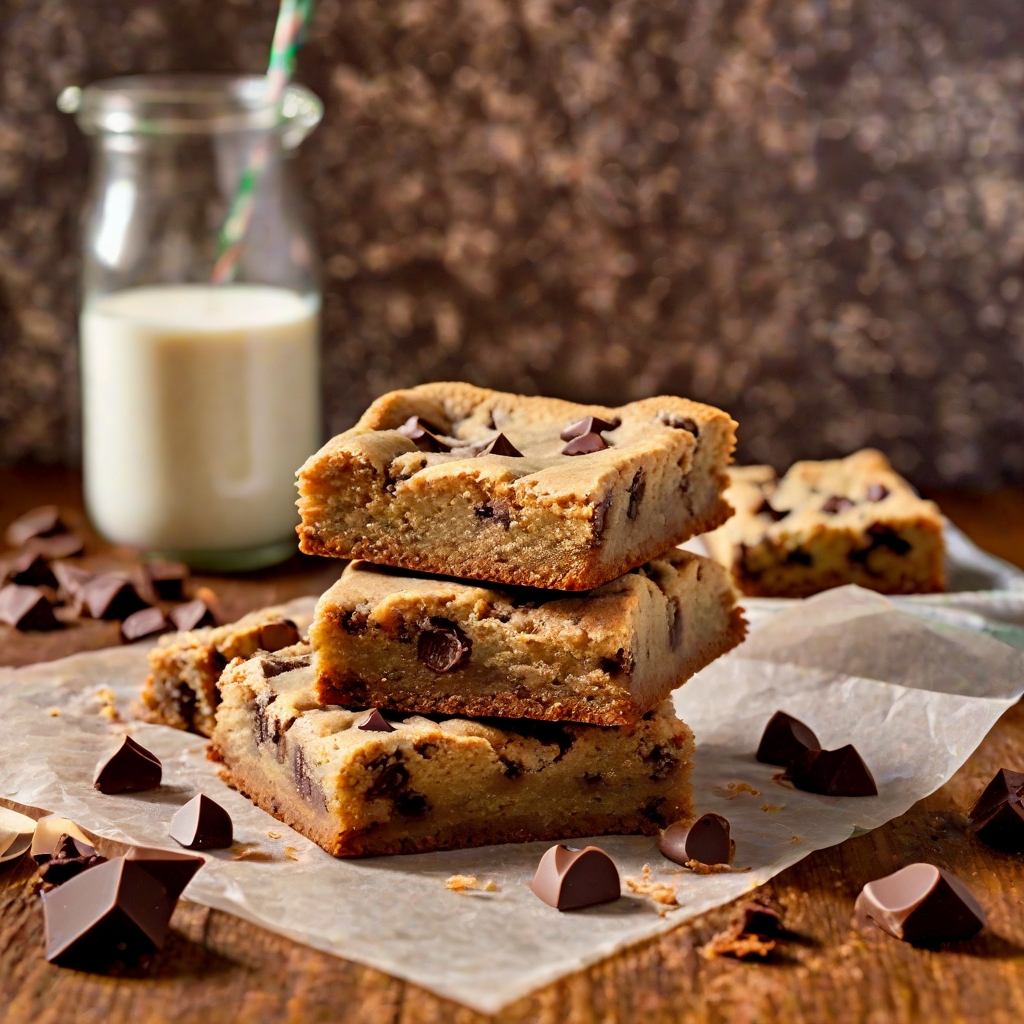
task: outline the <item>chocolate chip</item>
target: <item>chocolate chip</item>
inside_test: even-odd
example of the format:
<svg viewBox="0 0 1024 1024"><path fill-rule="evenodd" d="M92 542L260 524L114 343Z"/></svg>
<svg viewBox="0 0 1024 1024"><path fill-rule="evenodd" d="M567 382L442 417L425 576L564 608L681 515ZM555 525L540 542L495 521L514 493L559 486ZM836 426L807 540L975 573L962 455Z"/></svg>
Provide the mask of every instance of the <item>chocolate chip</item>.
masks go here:
<svg viewBox="0 0 1024 1024"><path fill-rule="evenodd" d="M913 944L926 944L967 939L976 934L987 923L984 912L966 886L950 873L933 865L918 862L865 885L855 902L855 919L860 928L872 923L894 937Z"/></svg>
<svg viewBox="0 0 1024 1024"><path fill-rule="evenodd" d="M136 846L130 848L124 858L135 863L163 886L171 900L176 901L193 877L205 863L204 858L163 849Z"/></svg>
<svg viewBox="0 0 1024 1024"><path fill-rule="evenodd" d="M74 602L81 587L95 578L97 574L65 562L56 561L51 566L52 571L57 580L61 592L64 599L70 602Z"/></svg>
<svg viewBox="0 0 1024 1024"><path fill-rule="evenodd" d="M506 501L496 498L474 509L476 517L483 520L492 520L502 525L506 530L510 528L511 520L511 507Z"/></svg>
<svg viewBox="0 0 1024 1024"><path fill-rule="evenodd" d="M98 855L94 847L67 834L61 834L51 856L40 866L39 877L49 885L59 886L84 871L106 862L106 858Z"/></svg>
<svg viewBox="0 0 1024 1024"><path fill-rule="evenodd" d="M233 840L233 832L232 821L227 811L212 799L201 793L181 807L173 816L168 833L170 837L184 847L191 849L221 849L231 847Z"/></svg>
<svg viewBox="0 0 1024 1024"><path fill-rule="evenodd" d="M59 628L60 624L54 617L52 605L42 590L37 588L11 584L0 588L0 621L12 626L21 631L39 631Z"/></svg>
<svg viewBox="0 0 1024 1024"><path fill-rule="evenodd" d="M416 818L425 815L430 808L429 802L423 794L412 792L408 792L397 795L394 802L396 811L404 816Z"/></svg>
<svg viewBox="0 0 1024 1024"><path fill-rule="evenodd" d="M160 599L168 601L182 601L184 580L189 577L190 571L187 565L181 562L161 560L152 560L144 563L143 568L146 576Z"/></svg>
<svg viewBox="0 0 1024 1024"><path fill-rule="evenodd" d="M786 564L798 564L807 567L813 566L814 556L810 552L798 547L787 553L786 560Z"/></svg>
<svg viewBox="0 0 1024 1024"><path fill-rule="evenodd" d="M662 809L666 803L666 797L654 797L645 804L641 811L642 817L659 828L663 828L668 825L668 821Z"/></svg>
<svg viewBox="0 0 1024 1024"><path fill-rule="evenodd" d="M451 447L437 436L441 431L437 428L427 424L414 414L397 429L397 431L412 440L421 451L438 453L451 451Z"/></svg>
<svg viewBox="0 0 1024 1024"><path fill-rule="evenodd" d="M849 499L842 496L832 495L826 500L821 509L822 513L833 514L837 514L853 507L855 503Z"/></svg>
<svg viewBox="0 0 1024 1024"><path fill-rule="evenodd" d="M298 792L308 803L324 811L328 805L322 789L318 782L313 776L306 762L305 756L301 747L296 747L292 757L292 772Z"/></svg>
<svg viewBox="0 0 1024 1024"><path fill-rule="evenodd" d="M589 454L609 448L609 444L597 433L592 432L577 437L571 441L562 449L561 454L571 456Z"/></svg>
<svg viewBox="0 0 1024 1024"><path fill-rule="evenodd" d="M600 544L602 540L607 514L613 499L613 494L609 494L593 505L592 520L592 545L596 546Z"/></svg>
<svg viewBox="0 0 1024 1024"><path fill-rule="evenodd" d="M569 441L593 433L599 435L603 432L616 430L621 424L621 420L617 418L611 422L592 416L586 416L561 430L560 439L564 441ZM576 454L574 453L563 452L567 454Z"/></svg>
<svg viewBox="0 0 1024 1024"><path fill-rule="evenodd" d="M693 824L688 826L681 822L675 823L661 833L658 842L659 850L669 859L684 865L691 861L711 865L732 863L734 844L731 839L729 822L724 816L709 812L700 816Z"/></svg>
<svg viewBox="0 0 1024 1024"><path fill-rule="evenodd" d="M795 759L788 770L788 776L797 788L809 792L840 797L877 796L877 788L873 777L853 745L849 744L835 750L806 750Z"/></svg>
<svg viewBox="0 0 1024 1024"><path fill-rule="evenodd" d="M389 724L383 717L378 709L371 709L363 720L357 727L359 730L366 731L388 733L395 731L394 727Z"/></svg>
<svg viewBox="0 0 1024 1024"><path fill-rule="evenodd" d="M872 548L886 547L896 555L903 556L911 550L912 545L889 526L882 524L874 524L866 531L872 539Z"/></svg>
<svg viewBox="0 0 1024 1024"><path fill-rule="evenodd" d="M148 750L126 735L116 750L98 767L94 780L94 787L102 793L113 794L129 791L143 791L157 788L161 785L162 769L160 760Z"/></svg>
<svg viewBox="0 0 1024 1024"><path fill-rule="evenodd" d="M775 522L780 521L788 516L788 511L779 511L773 508L768 498L765 498L755 512L755 515L768 514Z"/></svg>
<svg viewBox="0 0 1024 1024"><path fill-rule="evenodd" d="M133 584L122 576L114 574L104 574L96 577L80 587L77 597L77 609L79 615L88 615L97 619L124 619L134 612L147 607L148 603L141 597Z"/></svg>
<svg viewBox="0 0 1024 1024"><path fill-rule="evenodd" d="M1002 768L986 787L969 813L969 830L989 846L1009 852L1024 852L1024 774Z"/></svg>
<svg viewBox="0 0 1024 1024"><path fill-rule="evenodd" d="M667 413L660 413L658 417L663 424L672 428L685 430L690 433L695 437L699 437L699 428L696 422L693 418Z"/></svg>
<svg viewBox="0 0 1024 1024"><path fill-rule="evenodd" d="M435 628L422 631L418 639L417 652L419 659L435 672L442 673L450 671L468 660L471 652L471 641L455 623L442 619L433 619L432 624Z"/></svg>
<svg viewBox="0 0 1024 1024"><path fill-rule="evenodd" d="M187 632L202 627L215 625L213 613L204 601L200 599L196 599L172 609L168 614L171 621L179 632Z"/></svg>
<svg viewBox="0 0 1024 1024"><path fill-rule="evenodd" d="M477 457L485 455L494 455L508 457L524 457L522 453L513 446L508 440L503 433L499 433L490 442L476 453Z"/></svg>
<svg viewBox="0 0 1024 1024"><path fill-rule="evenodd" d="M629 502L627 510L627 517L631 522L635 522L639 514L639 508L645 492L645 479L644 470L641 468L636 471L628 490L629 496Z"/></svg>
<svg viewBox="0 0 1024 1024"><path fill-rule="evenodd" d="M286 656L269 654L260 657L259 662L264 677L269 679L290 671L311 666L311 654L305 654Z"/></svg>
<svg viewBox="0 0 1024 1024"><path fill-rule="evenodd" d="M386 765L367 790L366 794L369 799L374 799L392 796L405 786L409 777L408 771L401 763L391 762Z"/></svg>
<svg viewBox="0 0 1024 1024"><path fill-rule="evenodd" d="M761 936L779 936L783 931L779 913L773 909L761 903L754 901L750 901L740 906L735 924L740 934L747 934Z"/></svg>
<svg viewBox="0 0 1024 1024"><path fill-rule="evenodd" d="M65 527L60 518L59 509L53 504L34 508L17 518L8 525L5 534L6 543L12 548L19 548L33 538L49 536L63 531Z"/></svg>
<svg viewBox="0 0 1024 1024"><path fill-rule="evenodd" d="M873 484L868 487L866 496L868 501L878 502L886 498L890 492L885 486L878 484Z"/></svg>
<svg viewBox="0 0 1024 1024"><path fill-rule="evenodd" d="M617 900L621 893L619 874L613 861L604 851L593 845L580 850L559 844L550 848L542 857L530 887L536 896L547 904L561 911L572 910Z"/></svg>
<svg viewBox="0 0 1024 1024"><path fill-rule="evenodd" d="M301 641L301 636L295 623L287 619L282 619L263 624L259 629L260 641L260 646L264 651L272 652L295 645Z"/></svg>
<svg viewBox="0 0 1024 1024"><path fill-rule="evenodd" d="M130 643L146 637L155 635L165 632L170 628L167 620L160 608L150 607L133 613L124 620L121 627L121 634L125 641Z"/></svg>
<svg viewBox="0 0 1024 1024"><path fill-rule="evenodd" d="M781 711L777 711L768 722L763 733L755 757L759 762L786 767L807 750L817 750L821 748L819 740L810 728L797 719Z"/></svg>
<svg viewBox="0 0 1024 1024"><path fill-rule="evenodd" d="M662 781L671 775L678 765L678 759L669 749L657 744L644 757L644 761L654 766L649 776L650 781Z"/></svg>

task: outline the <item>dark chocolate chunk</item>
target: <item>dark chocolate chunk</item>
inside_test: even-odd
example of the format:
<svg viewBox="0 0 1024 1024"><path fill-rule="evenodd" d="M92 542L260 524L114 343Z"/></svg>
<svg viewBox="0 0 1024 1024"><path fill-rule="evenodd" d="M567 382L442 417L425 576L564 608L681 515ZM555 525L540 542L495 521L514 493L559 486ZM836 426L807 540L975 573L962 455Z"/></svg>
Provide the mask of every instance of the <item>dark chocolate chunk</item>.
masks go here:
<svg viewBox="0 0 1024 1024"><path fill-rule="evenodd" d="M627 518L633 523L638 518L640 505L644 496L645 488L645 477L643 469L641 468L636 470L632 481L628 489L629 497L629 502L627 510Z"/></svg>
<svg viewBox="0 0 1024 1024"><path fill-rule="evenodd" d="M768 514L775 522L780 521L788 516L789 512L776 510L771 504L767 496L756 510L755 515Z"/></svg>
<svg viewBox="0 0 1024 1024"><path fill-rule="evenodd" d="M786 554L786 564L797 564L809 567L813 565L814 561L813 555L809 552L799 547L798 547Z"/></svg>
<svg viewBox="0 0 1024 1024"><path fill-rule="evenodd" d="M231 847L233 840L232 821L227 811L212 799L201 793L181 807L173 816L168 833L170 837L184 847L191 849L221 849Z"/></svg>
<svg viewBox="0 0 1024 1024"><path fill-rule="evenodd" d="M301 636L295 623L288 619L270 621L260 627L260 648L271 653L300 642Z"/></svg>
<svg viewBox="0 0 1024 1024"><path fill-rule="evenodd" d="M787 767L800 755L808 750L816 750L821 748L820 742L812 730L799 720L781 711L777 711L769 721L763 733L755 756L759 762Z"/></svg>
<svg viewBox="0 0 1024 1024"><path fill-rule="evenodd" d="M425 423L419 417L414 415L409 418L406 422L396 429L400 433L414 441L419 450L425 452L448 452L452 447L437 436L441 431Z"/></svg>
<svg viewBox="0 0 1024 1024"><path fill-rule="evenodd" d="M471 641L455 623L442 619L434 619L431 624L436 628L422 631L419 637L417 651L419 659L436 672L441 673L451 671L469 659L471 651Z"/></svg>
<svg viewBox="0 0 1024 1024"><path fill-rule="evenodd" d="M699 428L696 422L692 418L678 415L677 414L661 413L658 418L664 424L675 429L680 429L685 430L690 433L695 437L699 437Z"/></svg>
<svg viewBox="0 0 1024 1024"><path fill-rule="evenodd" d="M190 574L189 566L181 562L154 559L144 563L143 569L147 578L160 599L170 601L181 601L183 597L183 582Z"/></svg>
<svg viewBox="0 0 1024 1024"><path fill-rule="evenodd" d="M385 765L367 791L367 798L374 799L385 797L393 797L404 787L409 777L408 771L401 763L393 762Z"/></svg>
<svg viewBox="0 0 1024 1024"><path fill-rule="evenodd" d="M894 937L915 944L929 944L967 939L977 933L987 923L984 912L966 886L953 875L933 865L919 862L910 865L864 886L855 903L855 920L860 928L872 923Z"/></svg>
<svg viewBox="0 0 1024 1024"><path fill-rule="evenodd" d="M94 780L94 787L100 791L107 794L154 789L160 786L162 774L161 762L155 755L126 735L116 750L98 767Z"/></svg>
<svg viewBox="0 0 1024 1024"><path fill-rule="evenodd" d="M779 936L783 931L779 913L773 909L755 901L751 901L739 906L736 923L740 934L747 934L761 936Z"/></svg>
<svg viewBox="0 0 1024 1024"><path fill-rule="evenodd" d="M689 827L680 821L670 826L659 836L658 849L669 859L684 865L691 861L711 865L732 863L734 844L730 836L730 826L727 818L709 811L701 816Z"/></svg>
<svg viewBox="0 0 1024 1024"><path fill-rule="evenodd" d="M533 893L547 904L561 911L576 909L613 901L620 897L621 889L618 871L612 859L602 850L594 845L581 849L574 849L564 845L556 845L547 850L541 859L531 885Z"/></svg>
<svg viewBox="0 0 1024 1024"><path fill-rule="evenodd" d="M5 534L6 543L12 548L20 548L33 538L49 536L63 531L65 527L60 518L59 509L53 504L34 508L17 518L8 525Z"/></svg>
<svg viewBox="0 0 1024 1024"><path fill-rule="evenodd" d="M1024 852L1024 774L1002 768L989 783L969 813L969 830L975 833L986 844L1008 852Z"/></svg>
<svg viewBox="0 0 1024 1024"><path fill-rule="evenodd" d="M887 497L890 492L885 486L878 484L873 484L868 487L866 496L868 501L876 502L880 501Z"/></svg>
<svg viewBox="0 0 1024 1024"><path fill-rule="evenodd" d="M43 592L38 588L10 584L0 588L0 621L8 624L22 631L47 630L59 628L60 624L54 617L52 605Z"/></svg>
<svg viewBox="0 0 1024 1024"><path fill-rule="evenodd" d="M172 609L168 614L171 621L177 630L181 632L187 632L202 627L215 625L214 617L211 610L203 600L196 599Z"/></svg>
<svg viewBox="0 0 1024 1024"><path fill-rule="evenodd" d="M259 661L262 672L266 678L273 678L284 673L309 666L311 662L311 654L304 654L289 656L285 656L277 654L270 654L260 657Z"/></svg>
<svg viewBox="0 0 1024 1024"><path fill-rule="evenodd" d="M86 870L106 862L106 858L98 855L94 847L68 834L62 834L59 839L50 857L40 866L39 877L49 885L59 886Z"/></svg>
<svg viewBox="0 0 1024 1024"><path fill-rule="evenodd" d="M162 849L136 846L130 848L125 855L125 859L135 863L161 884L172 901L176 901L205 861L203 857Z"/></svg>
<svg viewBox="0 0 1024 1024"><path fill-rule="evenodd" d="M116 961L129 962L162 948L167 928L175 904L161 884L138 864L119 856L78 875L42 897L46 930L46 960L64 966L97 969Z"/></svg>
<svg viewBox="0 0 1024 1024"><path fill-rule="evenodd" d="M506 530L510 528L511 520L511 507L507 501L496 498L474 509L476 517L483 520L492 520L502 525Z"/></svg>
<svg viewBox="0 0 1024 1024"><path fill-rule="evenodd" d="M616 430L621 424L621 420L616 419L612 422L606 421L598 417L586 416L563 429L560 434L560 440L569 441L593 433L599 435L603 432Z"/></svg>
<svg viewBox="0 0 1024 1024"><path fill-rule="evenodd" d="M61 594L64 600L73 603L77 598L78 593L83 586L95 578L96 574L90 571L68 563L57 561L52 564L51 568L57 580Z"/></svg>
<svg viewBox="0 0 1024 1024"><path fill-rule="evenodd" d="M796 758L788 769L788 776L797 788L809 792L832 796L847 797L872 796L877 795L877 787L870 772L853 745L849 744L835 750L807 750Z"/></svg>
<svg viewBox="0 0 1024 1024"><path fill-rule="evenodd" d="M883 547L887 548L897 555L901 556L907 554L912 548L911 544L888 525L877 523L868 528L867 533L872 539L871 550Z"/></svg>
<svg viewBox="0 0 1024 1024"><path fill-rule="evenodd" d="M134 612L148 607L148 603L141 597L133 584L123 576L116 574L105 574L96 577L80 587L76 599L78 614L106 620L125 619Z"/></svg>
<svg viewBox="0 0 1024 1024"><path fill-rule="evenodd" d="M853 507L855 503L848 498L842 496L832 495L826 501L823 505L821 511L830 514L837 514Z"/></svg>
<svg viewBox="0 0 1024 1024"><path fill-rule="evenodd" d="M371 709L364 720L356 727L361 730L387 733L395 731L394 727L389 724L383 717L378 709Z"/></svg>
<svg viewBox="0 0 1024 1024"><path fill-rule="evenodd" d="M58 582L45 558L30 548L26 548L12 556L0 560L0 582L7 581L26 586L46 586L56 589Z"/></svg>
<svg viewBox="0 0 1024 1024"><path fill-rule="evenodd" d="M484 455L494 455L508 457L524 457L522 453L513 446L503 433L499 433L484 447L476 453L477 457Z"/></svg>
<svg viewBox="0 0 1024 1024"><path fill-rule="evenodd" d="M68 532L46 537L35 538L28 542L26 546L46 560L52 560L70 557L80 554L84 550L85 544L83 538L76 534Z"/></svg>
<svg viewBox="0 0 1024 1024"><path fill-rule="evenodd" d="M134 612L123 621L121 628L121 634L125 641L130 643L143 638L163 633L170 628L167 620L160 608L150 607Z"/></svg>
<svg viewBox="0 0 1024 1024"><path fill-rule="evenodd" d="M591 432L580 436L570 441L562 450L561 454L569 456L588 454L606 449L611 446L597 433Z"/></svg>

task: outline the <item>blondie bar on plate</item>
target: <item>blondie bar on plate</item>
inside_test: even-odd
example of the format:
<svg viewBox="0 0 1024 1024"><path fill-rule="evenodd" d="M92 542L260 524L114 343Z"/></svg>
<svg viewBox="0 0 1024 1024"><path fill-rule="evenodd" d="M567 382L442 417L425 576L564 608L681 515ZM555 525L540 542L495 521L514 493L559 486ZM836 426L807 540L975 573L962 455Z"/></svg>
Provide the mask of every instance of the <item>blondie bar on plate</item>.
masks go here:
<svg viewBox="0 0 1024 1024"><path fill-rule="evenodd" d="M335 856L392 854L606 834L655 833L668 823L691 815L690 772L694 738L667 701L645 715L635 726L609 727L517 719L475 719L395 715L323 705L318 696L307 645L231 663L220 680L222 698L210 751L227 782Z"/></svg>
<svg viewBox="0 0 1024 1024"><path fill-rule="evenodd" d="M585 590L605 584L687 538L722 524L731 511L721 496L735 440L735 422L718 409L675 397L650 398L615 409L491 391L463 383L435 383L382 395L350 430L332 439L299 470L300 546L306 553L353 558L425 572L551 589Z"/></svg>
<svg viewBox="0 0 1024 1024"><path fill-rule="evenodd" d="M945 589L942 517L935 503L923 499L894 471L882 453L867 448L841 460L797 462L780 481L769 466L734 467L729 470L730 484L725 496L737 512L724 526L702 538L711 555L731 570L737 586L747 595L773 597L806 597L832 587L852 583L886 594L928 593Z"/></svg>
<svg viewBox="0 0 1024 1024"><path fill-rule="evenodd" d="M354 562L319 601L310 633L320 698L327 703L410 712L562 720L603 725L630 724L663 700L673 688L741 641L746 630L727 571L715 561L673 548L658 558L593 591L574 593L468 582Z"/></svg>

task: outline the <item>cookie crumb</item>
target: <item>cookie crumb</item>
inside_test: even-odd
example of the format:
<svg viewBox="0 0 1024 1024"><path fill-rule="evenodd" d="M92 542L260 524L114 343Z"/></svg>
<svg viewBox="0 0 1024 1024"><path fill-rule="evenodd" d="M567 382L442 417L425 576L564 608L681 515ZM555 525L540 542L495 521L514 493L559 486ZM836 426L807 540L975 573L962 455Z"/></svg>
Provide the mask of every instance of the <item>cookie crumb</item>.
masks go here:
<svg viewBox="0 0 1024 1024"><path fill-rule="evenodd" d="M713 936L699 951L704 958L709 960L726 956L738 959L749 959L753 957L765 958L775 948L776 942L771 939L763 939L757 936L745 933L737 934L730 928Z"/></svg>
<svg viewBox="0 0 1024 1024"><path fill-rule="evenodd" d="M654 901L666 907L678 905L676 894L676 883L660 882L653 879L650 866L645 864L640 877L626 877L624 881L628 888L639 895L648 897Z"/></svg>
<svg viewBox="0 0 1024 1024"><path fill-rule="evenodd" d="M93 697L101 703L110 704L116 703L116 694L108 686L95 691Z"/></svg>
<svg viewBox="0 0 1024 1024"><path fill-rule="evenodd" d="M776 805L765 803L761 808L762 811L766 813L770 813L779 811L785 808L786 804Z"/></svg>
<svg viewBox="0 0 1024 1024"><path fill-rule="evenodd" d="M488 880L482 883L475 876L467 875L452 875L445 882L446 889L457 892L463 892L469 890L475 890L489 892L501 891L493 880Z"/></svg>
<svg viewBox="0 0 1024 1024"><path fill-rule="evenodd" d="M60 708L54 706L47 709L47 714L51 717L58 717L61 713Z"/></svg>
<svg viewBox="0 0 1024 1024"><path fill-rule="evenodd" d="M288 845L284 850L286 857L294 861L298 861L299 857L297 849Z"/></svg>
<svg viewBox="0 0 1024 1024"><path fill-rule="evenodd" d="M761 795L760 791L756 789L748 783L744 781L735 781L722 786L714 787L713 792L717 795L729 800L734 799L742 795L747 794L755 797Z"/></svg>
<svg viewBox="0 0 1024 1024"><path fill-rule="evenodd" d="M685 863L684 867L697 874L740 873L748 872L753 869L750 866L742 868L735 868L728 864L707 864L694 860L690 860Z"/></svg>
<svg viewBox="0 0 1024 1024"><path fill-rule="evenodd" d="M282 833L274 830L268 830L267 834L269 838L274 839L279 839L282 837Z"/></svg>
<svg viewBox="0 0 1024 1024"><path fill-rule="evenodd" d="M113 722L121 721L120 715L115 706L111 704L105 704L99 709L99 714Z"/></svg>

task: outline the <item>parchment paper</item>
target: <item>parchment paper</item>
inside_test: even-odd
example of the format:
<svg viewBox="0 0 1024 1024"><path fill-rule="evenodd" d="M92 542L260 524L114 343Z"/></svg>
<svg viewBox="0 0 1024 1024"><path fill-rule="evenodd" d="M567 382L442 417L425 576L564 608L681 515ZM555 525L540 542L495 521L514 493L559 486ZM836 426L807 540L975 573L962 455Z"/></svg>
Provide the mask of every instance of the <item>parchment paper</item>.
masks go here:
<svg viewBox="0 0 1024 1024"><path fill-rule="evenodd" d="M0 670L0 720L3 724L0 797L65 814L99 835L122 841L171 846L165 829L173 812L200 788L225 806L235 822L237 848L211 855L186 892L186 898L236 914L309 945L372 966L489 1013L534 989L741 895L810 853L900 814L951 777L1024 687L1024 655L1001 640L1024 644L1024 593L972 594L966 610L950 594L937 619L919 598L895 603L858 588L842 588L803 602L780 604L756 616L758 625L746 643L676 691L675 704L698 738L694 786L696 812L715 810L730 819L737 844L735 873L697 876L662 859L651 838L607 837L595 840L614 857L623 876L637 876L648 863L656 880L677 883L678 907L661 917L651 900L627 894L616 903L564 915L538 901L526 888L546 843L355 861L335 860L219 782L200 737L130 721L120 726L101 715L96 691L108 686L126 720L145 672L146 646L111 649L17 670ZM767 718L780 707L807 721L827 746L855 742L879 784L878 798L839 799L801 793L771 779L778 769L756 763L752 754ZM163 760L165 786L153 793L104 796L90 786L95 765L125 727ZM445 890L444 880L455 873L497 883L498 891L463 894ZM293 605L293 614L309 614L312 599Z"/></svg>

